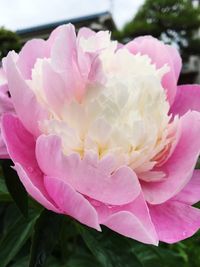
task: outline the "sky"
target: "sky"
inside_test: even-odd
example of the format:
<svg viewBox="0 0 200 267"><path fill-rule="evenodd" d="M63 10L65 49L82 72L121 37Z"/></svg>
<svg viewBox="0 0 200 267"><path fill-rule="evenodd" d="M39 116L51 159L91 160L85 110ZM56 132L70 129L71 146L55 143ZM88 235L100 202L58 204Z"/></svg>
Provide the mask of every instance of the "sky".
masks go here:
<svg viewBox="0 0 200 267"><path fill-rule="evenodd" d="M96 13L111 10L115 22L118 28L122 28L125 23L129 21L133 17L136 12L138 8L145 0L0 0L0 27L3 26L7 28L15 31L16 30L27 28L44 24L68 19Z"/></svg>

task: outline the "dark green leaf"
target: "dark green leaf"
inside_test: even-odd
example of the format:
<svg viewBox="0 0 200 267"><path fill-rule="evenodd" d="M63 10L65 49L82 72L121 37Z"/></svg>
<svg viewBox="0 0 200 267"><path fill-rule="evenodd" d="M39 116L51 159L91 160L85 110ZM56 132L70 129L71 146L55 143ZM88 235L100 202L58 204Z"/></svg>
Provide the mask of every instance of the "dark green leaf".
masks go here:
<svg viewBox="0 0 200 267"><path fill-rule="evenodd" d="M28 262L29 260L27 255L26 257L24 257L13 264L12 263L11 267L27 267L28 266Z"/></svg>
<svg viewBox="0 0 200 267"><path fill-rule="evenodd" d="M95 258L89 255L79 254L74 254L74 256L70 258L70 260L68 262L65 266L68 267L100 267L102 266L99 262L95 260Z"/></svg>
<svg viewBox="0 0 200 267"><path fill-rule="evenodd" d="M29 267L40 267L44 266L45 262L55 246L59 236L61 222L62 220L62 216L60 215L44 209L37 221L35 227L32 246L31 251L31 256L30 260Z"/></svg>
<svg viewBox="0 0 200 267"><path fill-rule="evenodd" d="M132 266L137 267L143 267L143 265L134 252L133 248L134 242L130 242L130 240L111 231L105 228L102 233L101 233L80 225L78 225L78 228L82 237L86 244L89 249L95 257L103 267L128 267Z"/></svg>
<svg viewBox="0 0 200 267"><path fill-rule="evenodd" d="M6 186L4 181L1 177L0 179L0 202L9 201L11 200L11 198Z"/></svg>
<svg viewBox="0 0 200 267"><path fill-rule="evenodd" d="M27 193L24 187L20 181L15 170L12 167L11 169L12 163L12 161L10 160L4 160L2 165L3 167L3 171L5 178L6 185L8 189L8 190L16 204L24 216L27 217L28 215L28 198Z"/></svg>

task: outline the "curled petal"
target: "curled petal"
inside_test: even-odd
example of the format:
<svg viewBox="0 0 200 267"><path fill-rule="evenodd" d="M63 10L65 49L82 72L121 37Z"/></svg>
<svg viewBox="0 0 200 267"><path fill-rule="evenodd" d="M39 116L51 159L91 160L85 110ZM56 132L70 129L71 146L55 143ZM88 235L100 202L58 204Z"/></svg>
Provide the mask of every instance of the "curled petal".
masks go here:
<svg viewBox="0 0 200 267"><path fill-rule="evenodd" d="M62 180L55 178L46 176L44 179L44 183L47 190L49 194L58 206L59 208L64 214L69 215L76 219L82 223L101 231L98 221L97 213L96 212L92 205L79 193L74 190L71 186Z"/></svg>
<svg viewBox="0 0 200 267"><path fill-rule="evenodd" d="M18 173L19 177L21 181L24 185L29 194L45 207L56 212L59 212L59 210L48 194L44 186L43 181L43 174L39 168L35 156L35 141L32 135L24 128L19 119L14 116L10 114L3 115L2 127L3 125L3 136L7 146L8 152L15 165L15 168Z"/></svg>
<svg viewBox="0 0 200 267"><path fill-rule="evenodd" d="M23 78L17 66L14 57L16 56L11 51L7 58L6 64L6 68L8 84L9 90L11 94L13 104L16 112L19 118L23 123L27 130L34 134L36 137L40 132L38 126L38 121L48 118L48 111L44 110L37 100L35 95L26 82ZM31 112L29 111L31 107Z"/></svg>
<svg viewBox="0 0 200 267"><path fill-rule="evenodd" d="M146 204L142 194L140 194L134 201L126 205L121 206L121 207L98 205L95 207L99 215L100 223L121 234L139 241L144 243L158 245L158 237L151 219L148 208Z"/></svg>
<svg viewBox="0 0 200 267"><path fill-rule="evenodd" d="M200 128L200 114L194 111L186 114L181 118L181 133L180 138L175 148L173 153L168 160L160 169L162 171L166 174L165 180L158 182L142 182L142 188L146 199L149 203L154 204L159 204L164 202L173 197L182 190L191 178L200 152L200 140L199 136Z"/></svg>

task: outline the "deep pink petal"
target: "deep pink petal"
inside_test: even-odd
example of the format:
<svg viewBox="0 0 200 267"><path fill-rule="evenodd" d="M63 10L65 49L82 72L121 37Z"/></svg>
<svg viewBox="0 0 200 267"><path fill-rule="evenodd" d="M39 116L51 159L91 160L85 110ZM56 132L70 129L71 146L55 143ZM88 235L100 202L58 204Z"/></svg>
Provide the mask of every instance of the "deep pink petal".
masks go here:
<svg viewBox="0 0 200 267"><path fill-rule="evenodd" d="M99 215L100 224L105 225L111 229L121 234L139 241L144 243L158 245L158 237L151 219L148 208L141 193L132 203L120 207L101 205L96 205L96 209Z"/></svg>
<svg viewBox="0 0 200 267"><path fill-rule="evenodd" d="M188 112L188 110L193 110L200 111L200 85L181 85L183 86L178 86L177 91L176 97L174 102L169 112L175 115L177 114L181 116Z"/></svg>
<svg viewBox="0 0 200 267"><path fill-rule="evenodd" d="M49 194L58 206L59 208L64 214L69 215L76 219L82 223L94 228L98 230L100 230L100 226L99 226L97 213L93 207L81 194L77 192L68 184L62 180L61 180L51 177L46 176L44 179L45 186Z"/></svg>
<svg viewBox="0 0 200 267"><path fill-rule="evenodd" d="M38 126L38 121L48 118L48 114L46 110L44 110L37 100L36 97L33 92L29 87L19 71L14 60L13 59L13 54L14 53L10 52L7 58L6 65L6 71L8 83L9 90L11 94L13 104L16 112L19 118L22 122L26 128L26 129L32 133L36 136L40 133Z"/></svg>
<svg viewBox="0 0 200 267"><path fill-rule="evenodd" d="M200 201L200 170L195 170L191 179L188 183L183 189L181 192L176 195L173 199L187 204L192 205Z"/></svg>
<svg viewBox="0 0 200 267"><path fill-rule="evenodd" d="M142 182L142 188L146 199L149 203L154 204L158 204L162 203L171 198L181 191L191 178L193 173L194 168L200 152L200 140L199 136L200 130L200 113L195 111L185 114L181 119L181 133L180 138L175 148L173 153L166 163L159 169L167 174L164 180L160 182Z"/></svg>
<svg viewBox="0 0 200 267"><path fill-rule="evenodd" d="M143 55L147 55L152 59L152 63L154 63L158 69L166 64L170 67L170 71L164 75L162 82L163 86L166 90L168 99L171 105L173 103L176 93L176 89L177 83L181 68L182 62L181 64L181 59L176 49L172 47L166 45L157 39L150 36L142 36L144 37L140 37L136 38L131 42L126 45L126 46L132 53L137 54L135 53L140 53Z"/></svg>
<svg viewBox="0 0 200 267"><path fill-rule="evenodd" d="M149 207L151 216L157 232L159 237L159 240L168 243L174 243L182 240L187 238L191 236L199 229L200 225L200 210L198 209L177 201L169 201L160 205L153 205Z"/></svg>
<svg viewBox="0 0 200 267"><path fill-rule="evenodd" d="M18 118L10 114L4 114L2 122L2 126L3 136L7 146L8 152L15 165L15 168L18 173L19 177L21 181L24 185L29 194L44 206L47 208L56 212L60 212L59 211L47 193L43 183L43 174L39 168L35 156L35 141L32 135L25 129L21 123Z"/></svg>
<svg viewBox="0 0 200 267"><path fill-rule="evenodd" d="M140 191L140 186L136 175L129 167L123 166L112 173L105 172L110 169L110 165L106 168L103 164L98 165L98 160L88 156L81 160L78 154L72 154L68 156L63 155L60 138L54 135L48 136L40 136L37 141L36 150L36 156L41 170L48 176L56 177L65 181L78 191L83 194L100 201L114 205L121 205L133 201L138 195ZM107 164L111 164L108 160Z"/></svg>

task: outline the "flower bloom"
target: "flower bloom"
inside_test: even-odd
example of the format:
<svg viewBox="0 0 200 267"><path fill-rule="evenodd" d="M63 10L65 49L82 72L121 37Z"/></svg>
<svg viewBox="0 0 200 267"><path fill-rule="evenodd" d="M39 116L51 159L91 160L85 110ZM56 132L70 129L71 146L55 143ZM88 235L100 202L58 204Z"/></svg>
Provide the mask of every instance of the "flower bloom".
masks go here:
<svg viewBox="0 0 200 267"><path fill-rule="evenodd" d="M76 37L73 25L64 25L53 31L48 40L32 40L25 45L19 54L10 51L3 64L16 115L8 114L3 115L2 131L9 155L13 161L17 172L28 193L46 208L55 212L65 214L73 217L82 223L99 230L101 223L121 234L148 244L158 244L159 240L170 243L176 242L190 236L200 228L200 211L191 206L200 200L200 178L199 171L193 171L200 151L200 87L196 85L176 86L181 67L181 60L176 50L151 37L137 38L123 47L110 39L109 32L94 32L85 28L81 29Z"/></svg>

